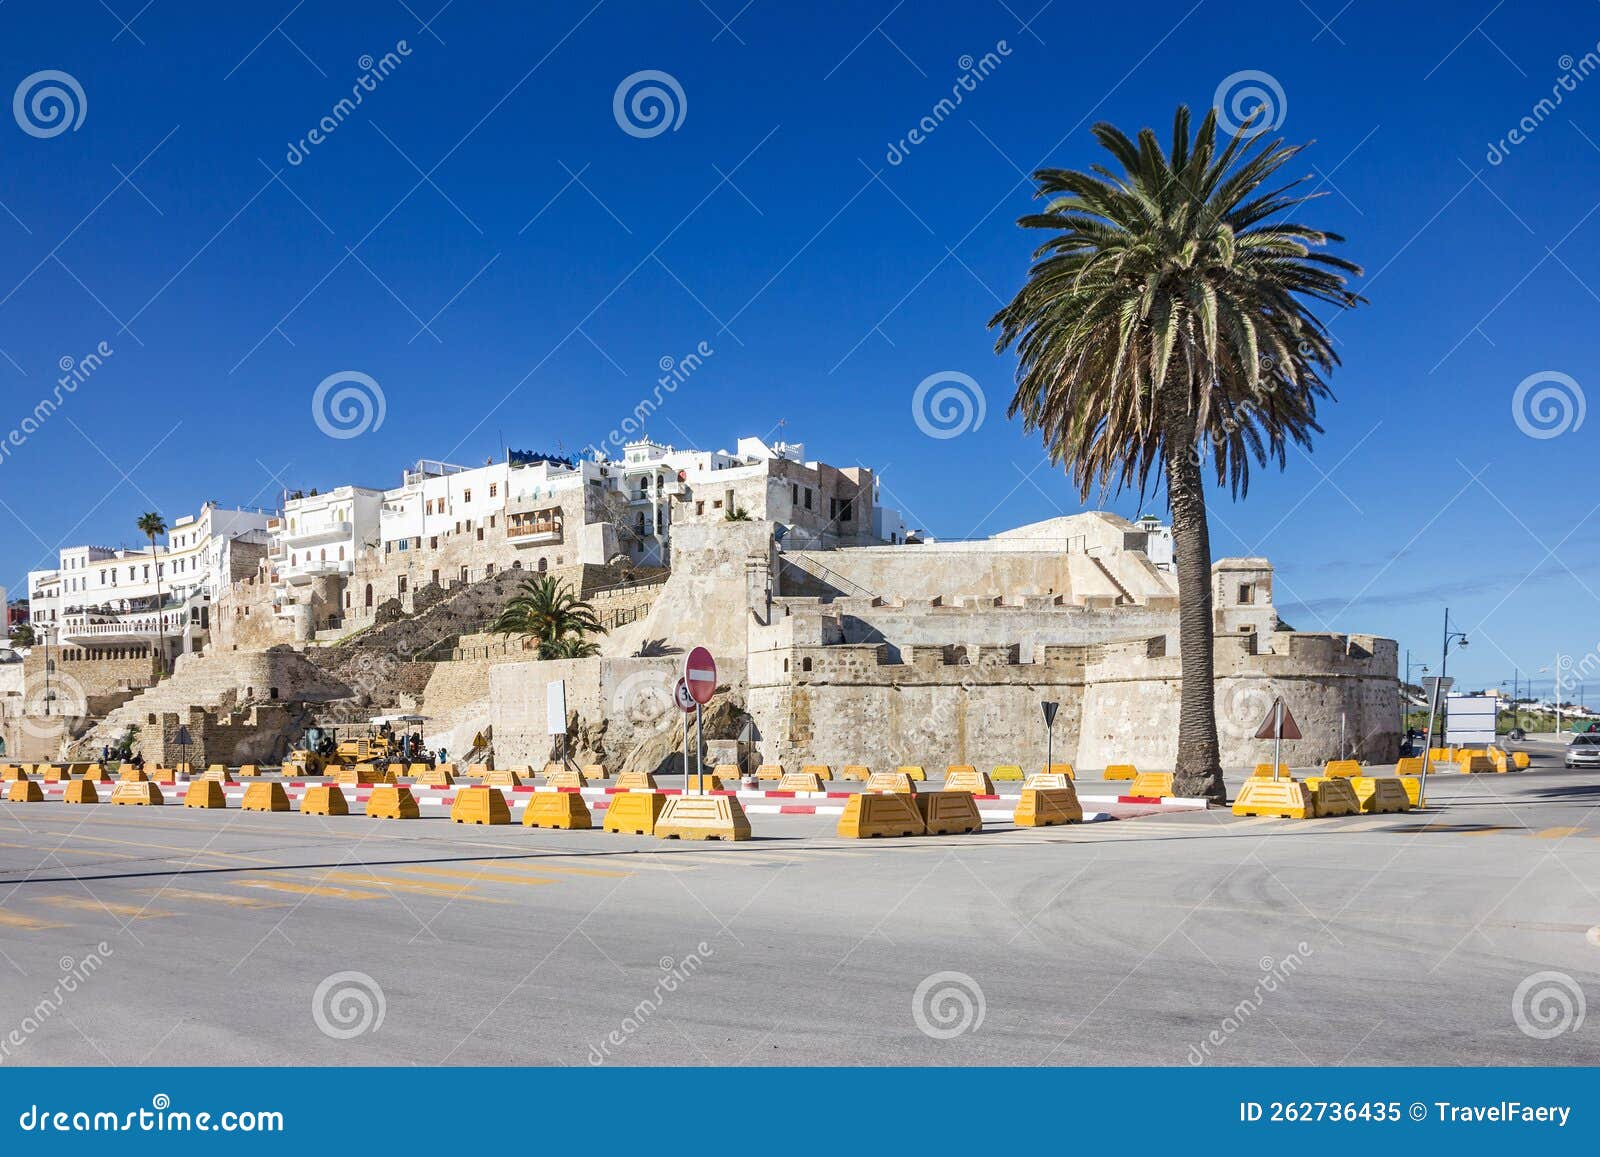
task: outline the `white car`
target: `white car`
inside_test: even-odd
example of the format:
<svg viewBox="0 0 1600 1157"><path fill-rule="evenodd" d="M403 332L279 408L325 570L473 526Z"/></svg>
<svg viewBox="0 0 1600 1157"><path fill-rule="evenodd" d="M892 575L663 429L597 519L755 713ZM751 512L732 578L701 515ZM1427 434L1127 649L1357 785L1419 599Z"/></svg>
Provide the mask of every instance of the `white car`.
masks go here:
<svg viewBox="0 0 1600 1157"><path fill-rule="evenodd" d="M1600 768L1600 733L1584 733L1573 736L1566 747L1563 765L1567 768Z"/></svg>

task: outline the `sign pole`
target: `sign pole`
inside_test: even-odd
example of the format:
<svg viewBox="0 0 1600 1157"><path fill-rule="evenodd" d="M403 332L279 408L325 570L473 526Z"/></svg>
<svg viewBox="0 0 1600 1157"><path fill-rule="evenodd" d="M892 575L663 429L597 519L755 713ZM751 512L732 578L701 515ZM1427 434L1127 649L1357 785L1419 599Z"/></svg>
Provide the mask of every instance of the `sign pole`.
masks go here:
<svg viewBox="0 0 1600 1157"><path fill-rule="evenodd" d="M1283 712L1284 706L1280 697L1275 706L1274 715L1274 745L1273 768L1273 780L1278 781L1280 774L1280 759L1283 724Z"/></svg>
<svg viewBox="0 0 1600 1157"><path fill-rule="evenodd" d="M703 761L704 756L703 743L703 734L702 705L697 702L695 712L696 736L696 749L695 753L697 774L697 794L705 795Z"/></svg>

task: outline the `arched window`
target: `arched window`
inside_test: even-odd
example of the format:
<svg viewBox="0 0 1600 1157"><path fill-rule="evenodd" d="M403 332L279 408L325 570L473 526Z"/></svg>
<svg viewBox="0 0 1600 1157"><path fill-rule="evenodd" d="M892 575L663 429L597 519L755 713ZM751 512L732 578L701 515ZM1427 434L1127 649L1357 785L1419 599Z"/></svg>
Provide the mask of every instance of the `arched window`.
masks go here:
<svg viewBox="0 0 1600 1157"><path fill-rule="evenodd" d="M807 672L812 671L812 659L809 657L805 657L802 662L802 671Z"/></svg>
<svg viewBox="0 0 1600 1157"><path fill-rule="evenodd" d="M548 559L542 556L538 561L538 572L542 574L546 573L548 569Z"/></svg>
<svg viewBox="0 0 1600 1157"><path fill-rule="evenodd" d="M365 585L365 607L370 608L373 604L373 589L371 583Z"/></svg>

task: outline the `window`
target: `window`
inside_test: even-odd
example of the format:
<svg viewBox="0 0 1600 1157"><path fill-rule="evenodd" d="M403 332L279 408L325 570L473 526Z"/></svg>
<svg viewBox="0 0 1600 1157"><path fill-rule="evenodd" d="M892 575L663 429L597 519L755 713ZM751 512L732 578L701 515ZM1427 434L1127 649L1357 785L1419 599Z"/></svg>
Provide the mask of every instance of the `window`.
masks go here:
<svg viewBox="0 0 1600 1157"><path fill-rule="evenodd" d="M493 498L497 496L498 488L498 483L490 483L488 493L490 498Z"/></svg>
<svg viewBox="0 0 1600 1157"><path fill-rule="evenodd" d="M696 515L703 515L705 510L705 504L703 500L696 502Z"/></svg>
<svg viewBox="0 0 1600 1157"><path fill-rule="evenodd" d="M1255 585L1252 583L1241 583L1238 588L1237 604L1242 605L1254 604Z"/></svg>
<svg viewBox="0 0 1600 1157"><path fill-rule="evenodd" d="M429 549L434 549L435 551L438 547L438 536L430 536L429 543Z"/></svg>
<svg viewBox="0 0 1600 1157"><path fill-rule="evenodd" d="M808 672L812 670L812 666L813 660L809 657L807 657L802 660L802 672Z"/></svg>
<svg viewBox="0 0 1600 1157"><path fill-rule="evenodd" d="M471 503L471 490L466 488L463 492L463 499L464 503Z"/></svg>
<svg viewBox="0 0 1600 1157"><path fill-rule="evenodd" d="M810 487L806 487L804 493L804 508L811 511L812 507L813 492Z"/></svg>
<svg viewBox="0 0 1600 1157"><path fill-rule="evenodd" d="M365 599L364 606L370 609L373 605L373 589L371 583L366 583L364 595Z"/></svg>
<svg viewBox="0 0 1600 1157"><path fill-rule="evenodd" d="M798 484L791 484L791 503L796 505L800 502L799 488Z"/></svg>
<svg viewBox="0 0 1600 1157"><path fill-rule="evenodd" d="M722 500L713 500L713 509L723 509L723 504Z"/></svg>
<svg viewBox="0 0 1600 1157"><path fill-rule="evenodd" d="M407 578L404 574L397 577L397 594L402 596L406 593L407 587Z"/></svg>
<svg viewBox="0 0 1600 1157"><path fill-rule="evenodd" d="M545 557L541 557L538 561L537 569L540 574L546 573L548 569L548 562Z"/></svg>

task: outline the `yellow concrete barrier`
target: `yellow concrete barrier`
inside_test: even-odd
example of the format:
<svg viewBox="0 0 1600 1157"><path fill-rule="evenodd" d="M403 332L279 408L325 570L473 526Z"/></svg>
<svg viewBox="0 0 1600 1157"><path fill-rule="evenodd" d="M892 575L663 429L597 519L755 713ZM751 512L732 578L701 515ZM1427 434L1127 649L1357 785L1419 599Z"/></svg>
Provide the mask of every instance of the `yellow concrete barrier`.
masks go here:
<svg viewBox="0 0 1600 1157"><path fill-rule="evenodd" d="M334 772L333 782L341 786L362 786L397 783L397 778L391 769L380 770L373 764L340 765Z"/></svg>
<svg viewBox="0 0 1600 1157"><path fill-rule="evenodd" d="M135 768L130 765L126 765L121 768L118 777L118 782L148 782L151 778L144 770Z"/></svg>
<svg viewBox="0 0 1600 1157"><path fill-rule="evenodd" d="M993 781L987 773L980 772L972 765L953 765L948 768L942 790L946 792L958 791L976 795L996 795Z"/></svg>
<svg viewBox="0 0 1600 1157"><path fill-rule="evenodd" d="M564 768L558 765L548 765L545 770L546 785L557 788L580 789L586 784L586 778L583 772L575 769Z"/></svg>
<svg viewBox="0 0 1600 1157"><path fill-rule="evenodd" d="M403 774L414 779L419 778L429 771L429 765L422 762L412 762L406 766Z"/></svg>
<svg viewBox="0 0 1600 1157"><path fill-rule="evenodd" d="M620 773L615 786L619 789L655 791L660 789L653 773L635 770Z"/></svg>
<svg viewBox="0 0 1600 1157"><path fill-rule="evenodd" d="M102 766L103 765L97 764L90 764L84 774L84 778L97 783L106 783L111 782L110 777Z"/></svg>
<svg viewBox="0 0 1600 1157"><path fill-rule="evenodd" d="M761 781L780 781L785 773L781 764L761 764L757 770L757 779Z"/></svg>
<svg viewBox="0 0 1600 1157"><path fill-rule="evenodd" d="M1526 752L1516 751L1511 753L1512 758L1514 765L1517 770L1526 770L1530 765L1530 757Z"/></svg>
<svg viewBox="0 0 1600 1157"><path fill-rule="evenodd" d="M148 780L136 781L127 780L118 782L113 789L110 802L114 805L133 806L164 806L164 798L157 784Z"/></svg>
<svg viewBox="0 0 1600 1157"><path fill-rule="evenodd" d="M190 783L185 795L183 804L184 808L207 809L225 809L227 805L222 783L208 777Z"/></svg>
<svg viewBox="0 0 1600 1157"><path fill-rule="evenodd" d="M866 781L872 773L869 767L865 765L846 765L841 769L840 778L847 781Z"/></svg>
<svg viewBox="0 0 1600 1157"><path fill-rule="evenodd" d="M1362 775L1363 771L1360 762L1353 760L1332 760L1325 763L1323 770L1323 777L1331 777L1348 778Z"/></svg>
<svg viewBox="0 0 1600 1157"><path fill-rule="evenodd" d="M72 777L71 768L52 765L44 769L44 783L56 783L70 781Z"/></svg>
<svg viewBox="0 0 1600 1157"><path fill-rule="evenodd" d="M972 793L960 789L919 793L915 798L927 835L959 834L979 831L984 826Z"/></svg>
<svg viewBox="0 0 1600 1157"><path fill-rule="evenodd" d="M896 768L896 772L908 776L913 780L921 782L926 781L927 776L923 767L915 765L903 765Z"/></svg>
<svg viewBox="0 0 1600 1157"><path fill-rule="evenodd" d="M801 769L802 773L814 774L821 780L825 782L834 779L830 765L814 765L803 765Z"/></svg>
<svg viewBox="0 0 1600 1157"><path fill-rule="evenodd" d="M1073 767L1070 763L1056 762L1042 768L1042 772L1046 774L1059 775L1063 775L1070 779L1075 779L1075 772Z"/></svg>
<svg viewBox="0 0 1600 1157"><path fill-rule="evenodd" d="M1064 786L1051 788L1024 787L1013 817L1016 824L1022 827L1038 827L1080 822L1083 818L1082 807L1069 780Z"/></svg>
<svg viewBox="0 0 1600 1157"><path fill-rule="evenodd" d="M320 784L307 787L300 800L300 813L307 815L330 816L349 816L348 803L339 784Z"/></svg>
<svg viewBox="0 0 1600 1157"><path fill-rule="evenodd" d="M507 768L503 769L491 769L485 772L483 783L487 786L503 788L508 787L516 787L522 785L522 779L514 769Z"/></svg>
<svg viewBox="0 0 1600 1157"><path fill-rule="evenodd" d="M995 782L1007 781L1020 782L1026 777L1020 765L999 765L994 767L991 776Z"/></svg>
<svg viewBox="0 0 1600 1157"><path fill-rule="evenodd" d="M7 796L8 802L18 803L37 802L43 802L45 796L39 783L30 779L20 779L11 782Z"/></svg>
<svg viewBox="0 0 1600 1157"><path fill-rule="evenodd" d="M416 777L416 784L420 786L441 787L453 786L455 781L454 765L448 764L442 764L430 768L426 767Z"/></svg>
<svg viewBox="0 0 1600 1157"><path fill-rule="evenodd" d="M879 794L868 791L851 796L837 824L836 833L841 838L903 837L925 834L926 827L914 798L898 793Z"/></svg>
<svg viewBox="0 0 1600 1157"><path fill-rule="evenodd" d="M1312 818L1315 814L1315 805L1310 790L1304 783L1290 779L1273 779L1252 777L1243 784L1232 808L1233 814L1241 816L1276 816L1300 819Z"/></svg>
<svg viewBox="0 0 1600 1157"><path fill-rule="evenodd" d="M612 795L602 825L603 831L611 833L653 836L656 823L665 807L665 797L656 793L630 791Z"/></svg>
<svg viewBox="0 0 1600 1157"><path fill-rule="evenodd" d="M20 766L8 764L0 766L0 782L15 782L28 777Z"/></svg>
<svg viewBox="0 0 1600 1157"><path fill-rule="evenodd" d="M86 761L69 764L66 769L69 773L69 776L80 776L87 772L89 765Z"/></svg>
<svg viewBox="0 0 1600 1157"><path fill-rule="evenodd" d="M1268 763L1258 763L1254 768L1251 778L1272 778L1274 774L1273 764ZM1278 774L1282 777L1287 777L1291 775L1291 770L1289 764L1277 764Z"/></svg>
<svg viewBox="0 0 1600 1157"><path fill-rule="evenodd" d="M238 774L242 778L252 778L259 776L259 766L256 764L244 764L240 766Z"/></svg>
<svg viewBox="0 0 1600 1157"><path fill-rule="evenodd" d="M654 836L665 839L703 840L712 839L739 841L751 839L751 826L742 806L735 796L680 796L670 798L654 826Z"/></svg>
<svg viewBox="0 0 1600 1157"><path fill-rule="evenodd" d="M894 772L875 772L870 775L863 790L870 793L881 793L914 794L918 791L915 781L901 770Z"/></svg>
<svg viewBox="0 0 1600 1157"><path fill-rule="evenodd" d="M510 823L509 810L502 794L497 788L485 785L462 787L456 793L450 811L450 818L453 823L481 825L504 825Z"/></svg>
<svg viewBox="0 0 1600 1157"><path fill-rule="evenodd" d="M274 780L253 782L246 789L241 806L241 810L255 812L287 812L291 810L290 802L281 782Z"/></svg>
<svg viewBox="0 0 1600 1157"><path fill-rule="evenodd" d="M1440 747L1429 749L1429 760L1435 762L1454 762L1456 753L1454 748L1447 747Z"/></svg>
<svg viewBox="0 0 1600 1157"><path fill-rule="evenodd" d="M1464 774L1495 772L1495 766L1487 755L1474 752L1470 754L1464 751L1458 754L1457 763L1458 770Z"/></svg>
<svg viewBox="0 0 1600 1157"><path fill-rule="evenodd" d="M392 819L418 819L420 815L419 807L408 786L397 784L376 785L369 796L365 808L365 815L369 818Z"/></svg>
<svg viewBox="0 0 1600 1157"><path fill-rule="evenodd" d="M225 781L228 779L228 769L226 765L218 763L213 763L208 766L203 778Z"/></svg>
<svg viewBox="0 0 1600 1157"><path fill-rule="evenodd" d="M1421 781L1419 776L1399 776L1398 778L1409 800L1411 807L1415 808L1421 806Z"/></svg>
<svg viewBox="0 0 1600 1157"><path fill-rule="evenodd" d="M1132 782L1128 794L1132 796L1151 798L1172 797L1174 773L1160 773L1140 772Z"/></svg>
<svg viewBox="0 0 1600 1157"><path fill-rule="evenodd" d="M524 813L522 822L525 827L570 830L591 830L593 825L590 810L580 794L571 792L535 792L530 798Z"/></svg>
<svg viewBox="0 0 1600 1157"><path fill-rule="evenodd" d="M609 775L607 768L599 764L591 764L582 766L581 770L586 780L595 781L606 779Z"/></svg>
<svg viewBox="0 0 1600 1157"><path fill-rule="evenodd" d="M1409 810L1412 804L1404 785L1398 777L1377 777L1357 776L1349 780L1358 800L1361 812L1365 814L1379 814L1405 812Z"/></svg>
<svg viewBox="0 0 1600 1157"><path fill-rule="evenodd" d="M1423 767L1423 757L1404 757L1399 759L1396 764L1394 774L1398 776L1411 775L1420 775Z"/></svg>
<svg viewBox="0 0 1600 1157"><path fill-rule="evenodd" d="M150 780L159 784L170 785L176 785L179 768L169 768L157 766L149 775Z"/></svg>
<svg viewBox="0 0 1600 1157"><path fill-rule="evenodd" d="M65 802L71 804L94 804L100 802L94 779L73 780L67 785L64 798Z"/></svg>
<svg viewBox="0 0 1600 1157"><path fill-rule="evenodd" d="M1135 765L1129 764L1116 764L1106 766L1102 777L1107 781L1128 780L1134 780L1139 773Z"/></svg>
<svg viewBox="0 0 1600 1157"><path fill-rule="evenodd" d="M1047 789L1072 788L1075 796L1075 781L1069 777L1062 775L1039 772L1029 776L1024 783L1024 789Z"/></svg>
<svg viewBox="0 0 1600 1157"><path fill-rule="evenodd" d="M726 784L730 782L737 783L741 777L740 768L735 765L716 765L712 771L719 783Z"/></svg>
<svg viewBox="0 0 1600 1157"><path fill-rule="evenodd" d="M779 782L777 790L799 792L821 792L825 791L822 781L814 772L786 772Z"/></svg>
<svg viewBox="0 0 1600 1157"><path fill-rule="evenodd" d="M1314 813L1317 818L1357 815L1361 812L1360 802L1348 778L1335 776L1308 777L1305 782L1312 794Z"/></svg>

